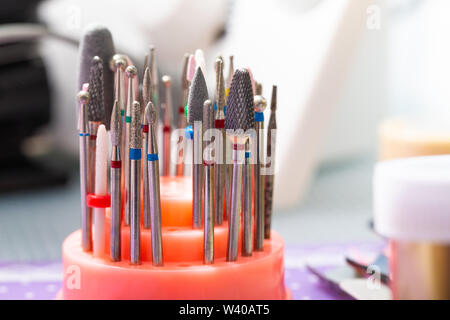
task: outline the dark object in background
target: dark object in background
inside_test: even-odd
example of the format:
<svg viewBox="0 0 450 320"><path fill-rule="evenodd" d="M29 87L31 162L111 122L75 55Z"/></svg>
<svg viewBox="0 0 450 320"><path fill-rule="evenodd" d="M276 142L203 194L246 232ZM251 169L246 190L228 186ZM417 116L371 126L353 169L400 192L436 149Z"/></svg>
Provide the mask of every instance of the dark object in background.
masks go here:
<svg viewBox="0 0 450 320"><path fill-rule="evenodd" d="M67 175L42 166L40 163L26 157L22 151L23 141L34 134L36 130L50 121L50 90L45 67L37 49L37 43L32 40L0 45L0 135L2 139L2 151L0 155L0 192L16 190L64 183L67 179ZM35 22L36 18L35 10L39 1L3 1L0 13L0 24L8 23Z"/></svg>

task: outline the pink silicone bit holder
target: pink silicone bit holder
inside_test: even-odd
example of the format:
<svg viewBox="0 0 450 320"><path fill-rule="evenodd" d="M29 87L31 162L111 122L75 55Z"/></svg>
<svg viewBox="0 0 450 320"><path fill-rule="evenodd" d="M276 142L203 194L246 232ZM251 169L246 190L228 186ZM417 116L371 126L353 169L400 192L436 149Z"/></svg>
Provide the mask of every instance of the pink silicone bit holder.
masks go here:
<svg viewBox="0 0 450 320"><path fill-rule="evenodd" d="M191 229L192 213L191 178L161 177L162 234L164 266L155 268L152 263L150 230L141 228L141 265L131 265L129 258L129 226L122 225L121 243L122 262L111 262L109 256L109 210L106 215L105 234L106 249L104 257L94 258L91 252L84 252L81 247L81 230L76 231L68 236L63 243L63 285L59 297L63 299L290 299L290 294L284 283L284 242L276 232L272 232L271 239L265 240L264 251L256 252L250 257L239 256L237 262L226 262L228 226L226 220L222 226L215 226L214 235L215 260L213 265L203 265L203 229Z"/></svg>

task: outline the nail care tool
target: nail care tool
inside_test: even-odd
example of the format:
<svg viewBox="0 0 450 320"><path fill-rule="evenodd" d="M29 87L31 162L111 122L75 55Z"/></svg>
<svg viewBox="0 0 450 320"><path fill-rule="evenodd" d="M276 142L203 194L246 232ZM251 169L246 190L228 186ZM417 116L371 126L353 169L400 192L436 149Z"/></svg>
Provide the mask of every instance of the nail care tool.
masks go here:
<svg viewBox="0 0 450 320"><path fill-rule="evenodd" d="M203 108L203 123L202 121L205 144L203 153L204 173L204 264L212 264L214 261L214 177L215 155L213 155L214 149L210 148L211 144L215 143L211 141L214 136L213 130L214 128L214 106L211 100L205 100ZM206 144L208 140L210 144Z"/></svg>
<svg viewBox="0 0 450 320"><path fill-rule="evenodd" d="M160 184L159 169L158 151L155 134L157 126L156 110L152 102L149 102L145 110L145 117L149 127L148 132L147 160L148 164L148 175L150 206L150 217L152 246L152 261L154 266L163 266L163 261L161 228Z"/></svg>
<svg viewBox="0 0 450 320"><path fill-rule="evenodd" d="M277 86L274 85L272 88L271 107L271 111L269 120L268 124L267 141L267 153L266 155L267 159L265 169L266 173L265 178L265 182L264 215L264 239L270 239L271 229L271 224L273 208L273 193L275 170L276 139L277 122L276 121L277 97Z"/></svg>
<svg viewBox="0 0 450 320"><path fill-rule="evenodd" d="M112 261L121 261L121 216L122 212L121 207L121 174L122 164L120 151L122 132L122 121L120 112L120 108L118 100L115 100L113 110L111 122L111 129L110 133L112 149L111 152L110 175L111 210L110 213L111 218L110 223L110 257Z"/></svg>
<svg viewBox="0 0 450 320"><path fill-rule="evenodd" d="M173 116L173 110L171 92L171 77L167 75L162 77L162 82L164 87L163 122L163 176L170 176L170 170L171 160L170 162L171 143L170 139L171 139L172 126Z"/></svg>
<svg viewBox="0 0 450 320"><path fill-rule="evenodd" d="M202 201L203 179L202 177L203 173L202 154L203 150L202 145L202 128L203 106L204 102L208 99L208 91L203 73L201 68L197 67L191 86L188 101L188 124L192 126L193 134L193 162L192 166L193 192L193 228L200 228L202 225Z"/></svg>
<svg viewBox="0 0 450 320"><path fill-rule="evenodd" d="M229 228L227 250L227 261L236 261L238 254L239 224L240 217L241 203L242 170L245 154L245 145L249 138L248 131L254 127L253 93L249 73L247 69L238 69L234 74L229 93L227 104L227 112L225 120L225 128L227 131L227 137L231 140L233 150L232 155L233 176L232 180L231 201L229 221Z"/></svg>
<svg viewBox="0 0 450 320"><path fill-rule="evenodd" d="M108 139L108 138L105 126L101 124L98 129L96 142L95 173L95 187L94 194L97 196L107 196L108 192L107 182L108 184L107 171ZM103 257L105 253L105 208L93 208L94 225L93 254L96 257Z"/></svg>
<svg viewBox="0 0 450 320"><path fill-rule="evenodd" d="M216 75L215 107L215 128L220 131L221 137L216 144L217 153L216 153L215 178L215 223L218 225L222 225L223 220L223 216L225 192L225 182L226 166L225 162L226 146L226 137L224 125L225 119L224 109L225 103L225 86L223 74L223 60L218 58L215 63Z"/></svg>
<svg viewBox="0 0 450 320"><path fill-rule="evenodd" d="M226 171L225 182L225 189L226 211L226 217L229 217L230 211L231 191L232 169L231 160L230 155L231 157L231 152L225 152L224 156L225 160ZM230 55L229 57L228 76L227 76L225 93L226 97L228 97L231 84L234 73L234 56ZM229 149L228 147L229 143L228 139L225 139L224 142L225 146L225 150ZM226 111L224 105L224 114Z"/></svg>
<svg viewBox="0 0 450 320"><path fill-rule="evenodd" d="M131 164L129 148L130 149L129 143L130 141L131 127L132 105L136 98L135 95L134 83L133 79L137 76L137 70L135 66L128 66L126 69L126 75L128 79L128 97L126 106L125 117L125 150L124 154L125 178L124 197L125 219L125 225L130 225L130 212L131 208L130 193L131 182L130 177L131 173L130 162Z"/></svg>
<svg viewBox="0 0 450 320"><path fill-rule="evenodd" d="M135 101L132 104L129 143L130 175L130 253L130 258L131 264L141 264L140 241L140 229L141 203L140 199L141 171L141 150L142 146L141 127L141 115L139 102Z"/></svg>
<svg viewBox="0 0 450 320"><path fill-rule="evenodd" d="M87 106L90 100L90 96L87 90L83 90L78 93L78 99L80 104L79 111L79 122L80 162L80 183L81 205L81 223L82 237L81 244L84 251L92 251L92 217L88 206L87 205L86 198L88 191L88 142L89 136L87 114Z"/></svg>
<svg viewBox="0 0 450 320"><path fill-rule="evenodd" d="M264 243L264 198L265 176L263 171L265 163L264 133L264 111L266 107L266 100L261 96L254 96L254 114L255 130L256 158L254 168L254 178L255 184L254 188L255 200L255 242L254 251L262 251Z"/></svg>
<svg viewBox="0 0 450 320"><path fill-rule="evenodd" d="M182 75L181 79L182 89L182 100L181 105L178 110L177 123L177 129L184 129L187 124L187 120L185 114L185 109L187 105L187 101L188 99L190 82L187 75L189 64L189 54L185 53L183 61ZM176 163L175 176L184 176L184 150L186 146L184 136L180 136L177 143L178 149L178 158Z"/></svg>
<svg viewBox="0 0 450 320"><path fill-rule="evenodd" d="M245 161L243 169L243 206L242 204L243 220L242 255L245 256L251 256L253 252L253 166L251 162L251 150L250 143L248 140L245 145Z"/></svg>

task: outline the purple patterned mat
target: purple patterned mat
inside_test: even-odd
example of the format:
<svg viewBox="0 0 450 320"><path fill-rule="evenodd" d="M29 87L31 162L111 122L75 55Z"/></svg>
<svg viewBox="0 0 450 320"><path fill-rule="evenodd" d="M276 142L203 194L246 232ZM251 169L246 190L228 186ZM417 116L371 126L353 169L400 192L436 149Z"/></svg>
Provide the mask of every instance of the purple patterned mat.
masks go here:
<svg viewBox="0 0 450 320"><path fill-rule="evenodd" d="M382 248L383 243L370 243L372 244L343 245L286 246L285 254L285 273L286 283L292 293L293 299L300 300L334 300L351 299L350 297L333 289L308 270L306 264L312 264L321 271L344 264L344 255L352 251L363 252L368 256L372 256ZM9 299L53 299L60 288L62 276L61 271L61 262L37 262L35 263L0 263L0 300Z"/></svg>

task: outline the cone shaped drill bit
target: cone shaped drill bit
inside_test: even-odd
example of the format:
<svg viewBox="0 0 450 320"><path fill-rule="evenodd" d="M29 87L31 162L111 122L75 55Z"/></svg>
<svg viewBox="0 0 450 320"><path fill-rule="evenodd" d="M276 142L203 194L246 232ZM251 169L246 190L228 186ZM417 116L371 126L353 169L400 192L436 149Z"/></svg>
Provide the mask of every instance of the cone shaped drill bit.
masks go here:
<svg viewBox="0 0 450 320"><path fill-rule="evenodd" d="M91 98L88 107L88 121L96 121L104 123L105 121L104 93L103 62L99 56L95 56L92 60L89 76L89 93Z"/></svg>

